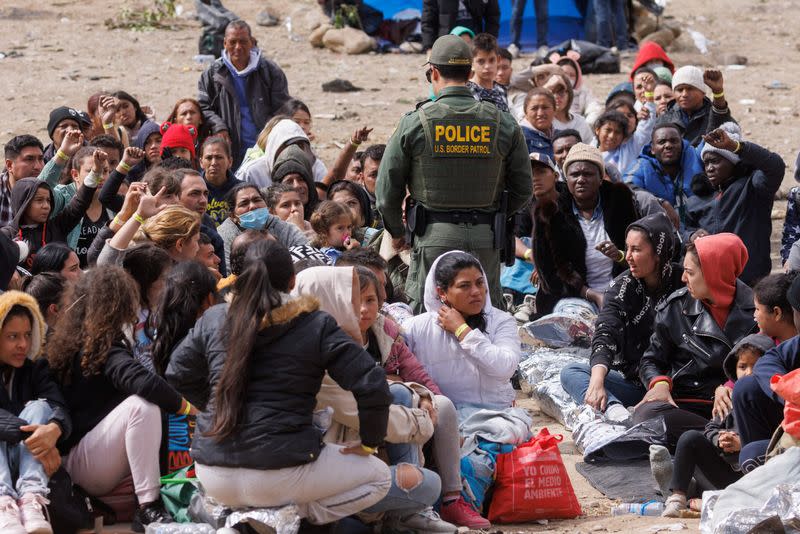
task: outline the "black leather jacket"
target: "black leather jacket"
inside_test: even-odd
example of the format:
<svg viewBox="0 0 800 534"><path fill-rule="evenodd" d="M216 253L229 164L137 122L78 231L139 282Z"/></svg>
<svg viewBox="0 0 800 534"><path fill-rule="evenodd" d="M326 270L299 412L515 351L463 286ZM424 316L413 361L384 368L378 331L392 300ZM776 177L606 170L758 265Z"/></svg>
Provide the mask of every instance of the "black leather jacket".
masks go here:
<svg viewBox="0 0 800 534"><path fill-rule="evenodd" d="M754 307L752 289L737 279L735 299L724 329L720 328L711 314L701 302L691 297L687 288L678 289L663 303L658 307L651 341L640 362L640 378L647 389L655 382L662 379L671 382L672 397L680 405L681 401L691 403L713 403L714 390L727 380L723 367L723 361L735 343L745 336L756 331L757 327L753 317Z"/></svg>

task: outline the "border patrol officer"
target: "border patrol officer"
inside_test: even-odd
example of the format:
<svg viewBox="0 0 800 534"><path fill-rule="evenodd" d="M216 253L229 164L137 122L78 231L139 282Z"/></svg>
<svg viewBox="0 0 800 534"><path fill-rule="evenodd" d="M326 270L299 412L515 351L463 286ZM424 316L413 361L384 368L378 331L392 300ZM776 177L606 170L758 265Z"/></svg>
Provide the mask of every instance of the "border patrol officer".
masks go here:
<svg viewBox="0 0 800 534"><path fill-rule="evenodd" d="M422 312L425 277L434 260L445 252L456 249L471 253L479 259L488 277L487 283L494 307L503 308L500 284L500 249L506 248L506 240L513 248L513 235L506 235L509 218L530 199L532 192L531 167L526 143L521 129L510 114L500 111L491 103L476 101L465 84L470 76L472 56L468 45L457 36L445 35L437 39L431 51L426 77L432 85L435 100L426 102L402 118L387 145L380 168L376 188L377 205L396 250L412 244L411 263L406 284L406 292L416 313ZM403 224L403 209L407 191L410 196L405 206L406 229Z"/></svg>

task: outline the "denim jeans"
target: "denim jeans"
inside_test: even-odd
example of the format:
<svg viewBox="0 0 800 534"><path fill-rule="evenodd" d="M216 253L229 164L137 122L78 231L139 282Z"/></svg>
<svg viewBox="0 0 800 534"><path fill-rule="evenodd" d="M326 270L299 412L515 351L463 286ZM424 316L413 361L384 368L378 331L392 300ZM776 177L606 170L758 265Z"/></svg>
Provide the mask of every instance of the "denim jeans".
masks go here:
<svg viewBox="0 0 800 534"><path fill-rule="evenodd" d="M624 0L593 0L594 12L597 30L597 44L606 47L610 47L615 44L619 50L627 49L629 45L628 27L624 9Z"/></svg>
<svg viewBox="0 0 800 534"><path fill-rule="evenodd" d="M12 497L16 499L27 493L33 493L47 496L48 492L48 478L42 465L27 448L24 443L21 442L17 444L0 443L0 495ZM47 424L52 416L52 410L46 400L34 400L28 402L18 417L32 424ZM16 473L16 485L12 480Z"/></svg>
<svg viewBox="0 0 800 534"><path fill-rule="evenodd" d="M537 47L547 46L548 20L548 0L533 0L536 15L537 31ZM511 42L519 47L522 22L527 0L512 0L511 31Z"/></svg>
<svg viewBox="0 0 800 534"><path fill-rule="evenodd" d="M400 463L408 463L416 466L420 466L419 449L418 445L411 443L387 443L385 448L390 465L396 465ZM389 388L393 398L392 404L413 408L412 404L413 400L413 393L408 387L400 383L391 383Z"/></svg>
<svg viewBox="0 0 800 534"><path fill-rule="evenodd" d="M398 469L402 467L408 467L408 463L391 467L392 484L388 494L381 500L363 511L367 513L387 512L391 515L404 515L429 508L439 499L441 491L441 481L439 476L433 471L415 466L410 466L422 474L422 481L411 489L402 489L397 483L396 478Z"/></svg>
<svg viewBox="0 0 800 534"><path fill-rule="evenodd" d="M646 392L641 383L628 380L619 372L614 370L609 370L604 382L607 396L607 405L618 403L626 407L634 406L642 400ZM591 375L591 370L588 363L573 363L564 367L560 374L561 386L579 404L583 404L586 393L588 389Z"/></svg>

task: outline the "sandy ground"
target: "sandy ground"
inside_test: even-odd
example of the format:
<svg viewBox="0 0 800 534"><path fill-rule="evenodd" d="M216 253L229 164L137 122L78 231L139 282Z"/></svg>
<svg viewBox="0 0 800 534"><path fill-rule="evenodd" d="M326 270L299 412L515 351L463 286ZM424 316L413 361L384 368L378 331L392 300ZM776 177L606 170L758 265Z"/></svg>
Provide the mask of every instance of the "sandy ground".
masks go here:
<svg viewBox="0 0 800 534"><path fill-rule="evenodd" d="M194 62L200 25L188 17L194 4L183 0L184 15L174 31L135 32L126 30L108 31L103 21L116 16L121 6L136 6L136 1L56 0L33 3L22 0L0 1L0 52L20 56L0 58L0 95L0 144L17 134L32 133L45 140L49 110L60 105L84 107L88 96L99 90L125 89L156 110L157 118L163 121L178 98L196 95L196 86L202 67ZM226 0L225 5L252 23L257 12L267 6L284 21L291 15L294 40L284 24L271 28L253 27L264 54L276 60L288 74L290 93L304 100L313 111L317 153L330 164L351 131L364 124L375 128L371 141L386 142L399 118L427 95L422 56L388 55L345 56L311 48L305 40L310 20L316 19L316 4L309 0L252 2L244 0ZM800 0L749 1L745 0L671 0L666 13L683 27L700 31L713 42L707 56L694 51L671 54L677 64L717 65L726 52L747 56L747 65L743 70L724 69L726 93L736 119L742 124L746 137L780 153L788 163L783 192L793 185L794 160L800 140L800 105L796 102L800 83L800 48L789 24L800 7ZM655 518L609 517L610 503L573 470L580 457L568 439L561 447L585 515L576 520L520 527L501 527L502 532L647 532L650 527L676 522ZM347 94L323 93L320 84L338 77L347 79L364 91ZM614 84L625 79L624 75L588 76L588 83L596 96L603 96ZM548 418L539 415L536 424L556 432L562 430ZM629 70L634 57L624 57L623 73ZM783 83L786 89L767 88L774 79ZM691 532L697 530L697 521L683 521ZM530 60L523 57L513 64L520 69ZM782 218L782 205L777 203L775 215Z"/></svg>

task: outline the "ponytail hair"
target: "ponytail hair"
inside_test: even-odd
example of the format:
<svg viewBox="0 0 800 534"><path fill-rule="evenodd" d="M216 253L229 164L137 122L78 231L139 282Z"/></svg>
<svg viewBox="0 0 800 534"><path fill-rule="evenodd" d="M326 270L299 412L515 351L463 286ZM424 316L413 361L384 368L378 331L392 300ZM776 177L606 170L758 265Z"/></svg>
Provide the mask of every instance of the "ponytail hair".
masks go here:
<svg viewBox="0 0 800 534"><path fill-rule="evenodd" d="M216 408L211 428L206 434L219 442L232 435L242 420L246 391L249 386L249 369L256 337L273 310L282 304L281 291L288 291L293 273L291 255L285 247L273 241L260 241L251 245L246 254L242 271L232 287L232 301L229 307L224 329L227 354L215 392Z"/></svg>

